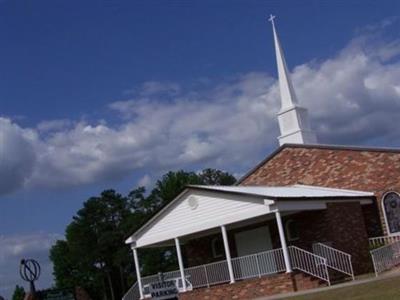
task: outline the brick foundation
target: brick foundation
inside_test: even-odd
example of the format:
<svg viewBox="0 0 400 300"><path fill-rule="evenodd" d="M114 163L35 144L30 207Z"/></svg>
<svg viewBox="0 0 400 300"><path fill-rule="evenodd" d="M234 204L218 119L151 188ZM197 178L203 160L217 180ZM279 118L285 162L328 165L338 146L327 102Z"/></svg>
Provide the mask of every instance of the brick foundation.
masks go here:
<svg viewBox="0 0 400 300"><path fill-rule="evenodd" d="M219 285L208 288L201 288L178 295L180 300L227 300L236 299L241 300L284 293L316 288L321 286L325 286L326 284L317 279L301 273L294 273L288 274L285 273L268 276L264 276L260 278L240 281L233 284L227 284Z"/></svg>

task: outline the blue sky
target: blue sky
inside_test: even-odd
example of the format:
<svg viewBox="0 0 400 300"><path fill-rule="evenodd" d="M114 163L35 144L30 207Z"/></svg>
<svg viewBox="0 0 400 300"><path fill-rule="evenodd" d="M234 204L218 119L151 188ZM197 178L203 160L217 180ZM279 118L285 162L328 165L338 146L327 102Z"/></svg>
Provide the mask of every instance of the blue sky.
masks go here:
<svg viewBox="0 0 400 300"><path fill-rule="evenodd" d="M300 102L309 108L312 125L323 143L400 147L396 121L400 112L399 16L400 4L396 1L82 1L43 0L39 1L2 0L0 6L0 178L0 294L9 295L15 284L22 284L16 275L17 261L23 256L38 256L47 271L41 283L43 287L51 283L51 268L46 257L47 251L54 239L62 237L65 227L87 198L111 187L125 193L140 184L150 186L164 171L180 169L199 170L206 167L218 167L238 175L242 174L277 146L278 129L275 114L280 106L277 92L275 59L270 25L266 20L270 13L277 15L277 26Z"/></svg>

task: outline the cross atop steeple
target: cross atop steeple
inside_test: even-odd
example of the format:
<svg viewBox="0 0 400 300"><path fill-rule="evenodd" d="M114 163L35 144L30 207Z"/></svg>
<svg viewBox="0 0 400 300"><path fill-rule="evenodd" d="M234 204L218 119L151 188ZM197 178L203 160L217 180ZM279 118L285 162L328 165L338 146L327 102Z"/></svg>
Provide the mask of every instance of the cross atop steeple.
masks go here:
<svg viewBox="0 0 400 300"><path fill-rule="evenodd" d="M268 22L269 20L274 26L274 19L277 17L275 16L271 14L270 13L270 17L268 18Z"/></svg>
<svg viewBox="0 0 400 300"><path fill-rule="evenodd" d="M269 20L272 24L277 65L279 81L281 104L281 108L278 114L278 118L281 134L279 138L280 145L287 143L311 144L315 144L317 141L315 133L310 128L308 122L307 110L299 105L297 99L290 76L290 72L289 72L275 26L275 16L270 15Z"/></svg>

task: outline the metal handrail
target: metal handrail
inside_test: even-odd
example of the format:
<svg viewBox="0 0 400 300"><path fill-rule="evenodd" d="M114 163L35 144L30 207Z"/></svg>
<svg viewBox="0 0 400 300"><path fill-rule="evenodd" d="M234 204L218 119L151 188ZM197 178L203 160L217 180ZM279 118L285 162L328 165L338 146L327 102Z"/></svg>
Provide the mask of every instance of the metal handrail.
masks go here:
<svg viewBox="0 0 400 300"><path fill-rule="evenodd" d="M297 269L303 272L316 277L327 282L330 286L330 280L327 265L326 259L320 256L307 251L302 249L295 246L289 246L288 248L292 266L293 269Z"/></svg>
<svg viewBox="0 0 400 300"><path fill-rule="evenodd" d="M354 273L352 264L351 259L351 255L347 253L322 243L314 243L313 246L313 252L318 255L327 259L327 266L335 270L343 273L352 277L354 281Z"/></svg>
<svg viewBox="0 0 400 300"><path fill-rule="evenodd" d="M123 297L122 300L135 300L140 299L140 294L138 284L136 281L126 293Z"/></svg>
<svg viewBox="0 0 400 300"><path fill-rule="evenodd" d="M390 244L394 242L400 241L400 235L398 234L394 235L390 235L375 237L369 238L369 246L372 247L381 247Z"/></svg>
<svg viewBox="0 0 400 300"><path fill-rule="evenodd" d="M370 251L370 253L372 258L375 274L377 276L382 272L390 269L400 264L400 240L393 243Z"/></svg>

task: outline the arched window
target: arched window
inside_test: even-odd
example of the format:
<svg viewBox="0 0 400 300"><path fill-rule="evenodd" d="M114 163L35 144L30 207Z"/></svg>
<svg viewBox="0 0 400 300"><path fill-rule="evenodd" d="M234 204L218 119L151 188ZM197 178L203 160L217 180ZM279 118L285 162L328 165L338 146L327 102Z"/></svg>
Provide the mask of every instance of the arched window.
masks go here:
<svg viewBox="0 0 400 300"><path fill-rule="evenodd" d="M213 258L219 258L224 256L224 245L222 239L223 238L218 237L214 237L211 242L212 252Z"/></svg>
<svg viewBox="0 0 400 300"><path fill-rule="evenodd" d="M299 233L296 222L293 219L289 219L286 223L285 225L286 233L288 241L294 241L298 239L299 239Z"/></svg>
<svg viewBox="0 0 400 300"><path fill-rule="evenodd" d="M383 200L383 205L386 222L390 235L391 234L395 233L400 232L400 197L398 193L394 192L390 192L386 194L385 193Z"/></svg>

